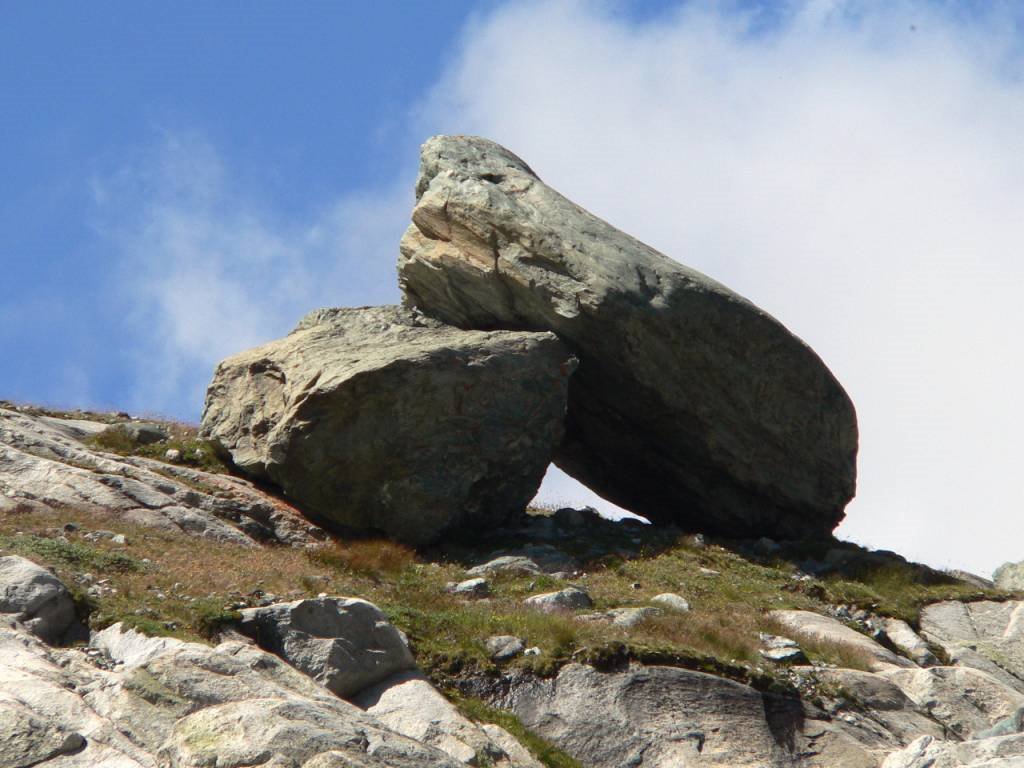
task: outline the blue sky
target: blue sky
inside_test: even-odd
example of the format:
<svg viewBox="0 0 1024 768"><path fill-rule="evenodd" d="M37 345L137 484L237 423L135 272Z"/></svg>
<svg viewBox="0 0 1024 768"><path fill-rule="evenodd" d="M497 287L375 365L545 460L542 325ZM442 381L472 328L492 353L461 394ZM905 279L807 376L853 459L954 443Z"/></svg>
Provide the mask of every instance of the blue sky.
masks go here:
<svg viewBox="0 0 1024 768"><path fill-rule="evenodd" d="M1024 555L1024 492L1017 481L1024 418L1018 331L1023 326L1024 88L1022 13L1018 3L833 0L718 2L447 1L440 3L0 3L0 351L5 356L0 397L31 402L158 413L196 421L213 365L227 354L283 334L311 307L394 302L397 241L408 220L419 142L435 132L487 134L522 155L549 183L621 228L729 285L773 313L823 355L858 407L862 436L859 492L841 534L932 562L984 570ZM546 483L546 497L581 503L592 498L562 478Z"/></svg>

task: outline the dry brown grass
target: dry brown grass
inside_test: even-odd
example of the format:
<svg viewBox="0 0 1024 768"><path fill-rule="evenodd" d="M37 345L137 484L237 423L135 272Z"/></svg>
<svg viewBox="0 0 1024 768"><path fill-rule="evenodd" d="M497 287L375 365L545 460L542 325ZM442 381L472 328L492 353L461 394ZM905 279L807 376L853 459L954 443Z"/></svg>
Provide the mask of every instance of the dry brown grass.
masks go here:
<svg viewBox="0 0 1024 768"><path fill-rule="evenodd" d="M358 575L377 577L393 575L402 571L412 565L416 559L415 551L400 543L384 539L357 539L346 541L336 541L327 546L309 551L309 558L314 563Z"/></svg>

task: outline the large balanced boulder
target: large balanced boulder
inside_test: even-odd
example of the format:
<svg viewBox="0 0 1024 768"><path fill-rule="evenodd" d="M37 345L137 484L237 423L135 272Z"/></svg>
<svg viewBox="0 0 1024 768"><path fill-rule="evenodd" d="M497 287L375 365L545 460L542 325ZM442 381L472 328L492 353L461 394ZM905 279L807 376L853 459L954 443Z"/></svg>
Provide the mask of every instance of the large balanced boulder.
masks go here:
<svg viewBox="0 0 1024 768"><path fill-rule="evenodd" d="M251 475L272 481L309 513L345 527L377 530L415 545L433 540L445 529L465 524L491 527L522 511L535 493L564 430L567 386L576 361L553 333L463 331L398 307L318 310L306 316L289 336L229 358L219 365L207 394L201 432L227 449L236 465Z"/></svg>
<svg viewBox="0 0 1024 768"><path fill-rule="evenodd" d="M567 436L554 463L604 497L638 514L733 536L809 537L832 531L854 493L857 426L852 402L820 358L774 318L712 279L670 259L597 218L544 184L523 161L496 143L477 137L437 136L423 145L413 223L402 240L399 270L405 303L459 327L555 331L575 351L581 363L570 384Z"/></svg>

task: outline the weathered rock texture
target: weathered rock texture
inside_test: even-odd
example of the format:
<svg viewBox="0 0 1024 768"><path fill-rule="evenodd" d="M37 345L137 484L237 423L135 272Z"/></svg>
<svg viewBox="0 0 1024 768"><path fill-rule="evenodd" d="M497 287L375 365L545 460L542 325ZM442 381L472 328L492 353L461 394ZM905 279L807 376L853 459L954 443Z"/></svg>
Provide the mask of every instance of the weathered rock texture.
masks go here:
<svg viewBox="0 0 1024 768"><path fill-rule="evenodd" d="M69 591L58 578L37 564L20 556L0 557L0 614L12 614L13 618L22 623L34 634L48 642L60 641L76 619L74 602Z"/></svg>
<svg viewBox="0 0 1024 768"><path fill-rule="evenodd" d="M576 362L552 333L498 332L464 332L399 307L320 310L309 314L289 336L227 359L219 365L209 389L202 423L204 435L219 440L242 470L274 482L303 507L325 519L353 528L379 530L407 542L420 543L435 539L444 529L471 521L474 525L493 526L524 510L539 485L556 444L562 439L567 385Z"/></svg>
<svg viewBox="0 0 1024 768"><path fill-rule="evenodd" d="M875 768L888 753L924 732L941 736L941 728L922 714L913 702L877 676L861 673L876 681L874 698L884 700L884 711L878 713L865 708L825 711L799 699L764 694L741 683L690 670L634 664L624 671L601 672L582 664L568 664L554 679L534 679L513 685L493 700L513 710L526 726L568 752L588 768L680 768ZM863 682L857 690L869 690Z"/></svg>
<svg viewBox="0 0 1024 768"><path fill-rule="evenodd" d="M324 597L243 610L241 630L255 638L261 647L278 655L337 695L346 698L398 672L415 668L415 662L403 636L374 604L355 598L336 598Z"/></svg>
<svg viewBox="0 0 1024 768"><path fill-rule="evenodd" d="M343 701L274 656L250 645L231 642L212 647L166 639L156 640L121 631L120 624L105 631L95 640L102 653L47 648L17 625L0 627L0 764L8 768L84 768L100 766L107 768L187 768L264 765L278 768L454 768L463 765L442 752L394 732L353 705ZM131 649L130 658L116 655L121 648Z"/></svg>
<svg viewBox="0 0 1024 768"><path fill-rule="evenodd" d="M0 512L31 512L39 510L85 509L105 512L134 523L186 534L251 546L263 541L305 545L322 537L322 532L301 517L294 509L240 479L138 457L121 456L92 447L84 442L110 425L82 419L61 419L0 408Z"/></svg>
<svg viewBox="0 0 1024 768"><path fill-rule="evenodd" d="M967 603L947 601L926 606L922 611L920 622L922 633L926 639L942 647L956 665L976 668L986 672L1019 691L1024 692L1024 601L982 601Z"/></svg>
<svg viewBox="0 0 1024 768"><path fill-rule="evenodd" d="M581 364L570 385L568 433L554 460L558 466L608 499L638 514L732 536L807 537L827 533L838 523L855 488L856 416L848 396L816 354L772 317L713 280L662 255L583 210L541 182L521 159L489 140L463 136L437 136L423 144L413 223L402 240L399 270L405 303L463 328L554 330L577 353Z"/></svg>

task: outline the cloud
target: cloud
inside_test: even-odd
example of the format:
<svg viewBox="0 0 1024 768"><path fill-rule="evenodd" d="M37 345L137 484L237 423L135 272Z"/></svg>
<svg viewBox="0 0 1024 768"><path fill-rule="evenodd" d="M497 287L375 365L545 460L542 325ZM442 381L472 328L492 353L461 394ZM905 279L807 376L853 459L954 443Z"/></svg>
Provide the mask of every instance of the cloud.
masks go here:
<svg viewBox="0 0 1024 768"><path fill-rule="evenodd" d="M125 400L130 407L197 419L204 392L216 362L231 354L287 333L304 313L319 306L359 305L397 301L393 262L412 200L411 177L382 190L367 190L357 197L341 197L297 221L282 216L272 204L240 189L216 149L198 133L166 133L156 145L133 155L118 172L93 180L92 188L104 242L115 244L119 269L112 289L125 309L130 391Z"/></svg>
<svg viewBox="0 0 1024 768"><path fill-rule="evenodd" d="M1003 560L1024 558L1024 491L1018 480L1024 401L1019 394L1024 365L1018 330L1024 327L1024 259L1024 86L1021 79L1020 12L1010 3L978 11L976 4L848 2L832 1L748 6L694 2L642 24L599 4L570 2L514 3L470 26L449 71L421 107L421 124L435 131L486 134L522 155L545 180L584 206L670 255L717 278L776 315L820 353L849 391L858 408L862 435L859 492L840 533L942 566L966 566L985 572ZM566 496L564 481L550 493Z"/></svg>

